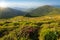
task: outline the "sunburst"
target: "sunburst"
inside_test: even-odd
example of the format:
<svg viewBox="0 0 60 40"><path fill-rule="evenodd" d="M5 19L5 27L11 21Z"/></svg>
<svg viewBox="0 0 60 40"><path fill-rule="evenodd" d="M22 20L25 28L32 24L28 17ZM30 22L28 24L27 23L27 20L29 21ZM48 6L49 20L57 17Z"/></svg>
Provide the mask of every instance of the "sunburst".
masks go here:
<svg viewBox="0 0 60 40"><path fill-rule="evenodd" d="M4 8L8 7L7 3L5 2L0 2L0 7Z"/></svg>

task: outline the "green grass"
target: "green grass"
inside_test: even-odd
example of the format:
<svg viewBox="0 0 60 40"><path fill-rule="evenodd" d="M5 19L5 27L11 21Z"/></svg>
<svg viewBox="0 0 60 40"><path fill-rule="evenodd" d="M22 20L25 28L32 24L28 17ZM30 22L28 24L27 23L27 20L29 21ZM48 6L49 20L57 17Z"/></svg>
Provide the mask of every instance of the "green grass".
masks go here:
<svg viewBox="0 0 60 40"><path fill-rule="evenodd" d="M60 36L60 15L54 15L52 16L48 16L36 17L32 17L34 18L20 16L8 19L0 19L0 40L59 40L60 38L59 34Z"/></svg>

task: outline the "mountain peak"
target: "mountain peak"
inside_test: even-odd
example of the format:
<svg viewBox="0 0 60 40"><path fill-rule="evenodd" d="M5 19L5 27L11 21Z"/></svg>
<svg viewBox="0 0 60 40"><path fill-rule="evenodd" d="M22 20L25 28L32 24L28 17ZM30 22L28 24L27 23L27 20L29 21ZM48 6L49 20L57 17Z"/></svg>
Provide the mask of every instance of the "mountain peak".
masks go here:
<svg viewBox="0 0 60 40"><path fill-rule="evenodd" d="M45 5L40 7L38 8L54 8L54 7L49 5Z"/></svg>

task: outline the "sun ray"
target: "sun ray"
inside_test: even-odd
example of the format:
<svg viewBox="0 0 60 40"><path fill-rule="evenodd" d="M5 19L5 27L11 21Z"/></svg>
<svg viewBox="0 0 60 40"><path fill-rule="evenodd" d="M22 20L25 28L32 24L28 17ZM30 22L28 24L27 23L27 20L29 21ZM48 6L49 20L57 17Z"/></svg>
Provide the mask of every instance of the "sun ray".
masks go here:
<svg viewBox="0 0 60 40"><path fill-rule="evenodd" d="M0 2L0 7L5 8L8 6L6 2Z"/></svg>

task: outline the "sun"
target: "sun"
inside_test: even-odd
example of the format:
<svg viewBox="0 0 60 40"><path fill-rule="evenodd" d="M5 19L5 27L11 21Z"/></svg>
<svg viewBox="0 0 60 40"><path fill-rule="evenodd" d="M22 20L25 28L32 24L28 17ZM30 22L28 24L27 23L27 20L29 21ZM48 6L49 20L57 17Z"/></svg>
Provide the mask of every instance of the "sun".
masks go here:
<svg viewBox="0 0 60 40"><path fill-rule="evenodd" d="M0 2L0 7L5 8L8 6L6 2Z"/></svg>

